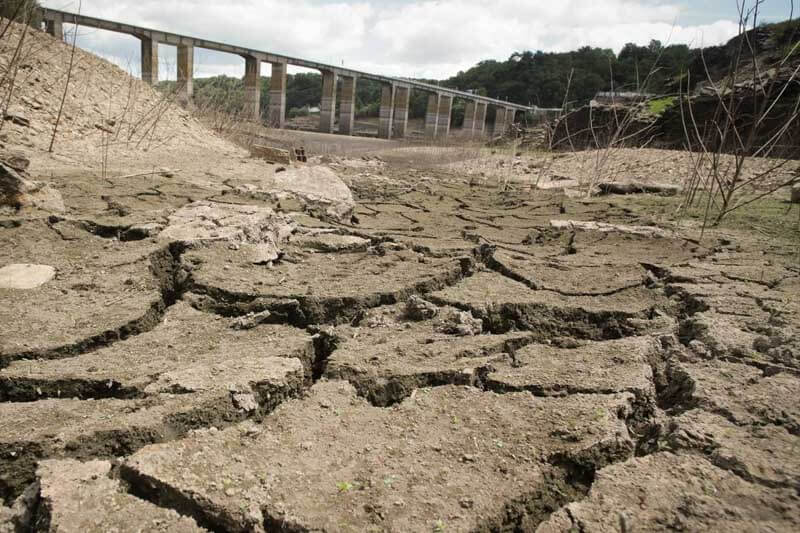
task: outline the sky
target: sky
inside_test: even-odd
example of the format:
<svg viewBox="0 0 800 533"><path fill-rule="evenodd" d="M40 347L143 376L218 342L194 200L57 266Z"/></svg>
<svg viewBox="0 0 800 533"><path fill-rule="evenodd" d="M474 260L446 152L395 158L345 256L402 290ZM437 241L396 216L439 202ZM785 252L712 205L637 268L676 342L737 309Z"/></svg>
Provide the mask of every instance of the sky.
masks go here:
<svg viewBox="0 0 800 533"><path fill-rule="evenodd" d="M402 77L445 79L486 59L505 60L517 50L569 51L585 45L619 50L625 43L647 44L653 38L665 44L685 43L694 46L709 46L727 41L737 33L737 0L283 0L81 0L43 0L45 6L152 28L268 51L379 74ZM78 45L114 62L134 74L139 74L139 41L133 37L89 28L78 28ZM237 56L195 49L195 77L244 74L244 61ZM789 17L792 0L764 0L762 7L763 21L778 21ZM160 45L160 79L175 79L175 47ZM269 76L269 67L265 65L261 73ZM289 67L290 74L304 69ZM800 0L795 0L796 10L800 10Z"/></svg>

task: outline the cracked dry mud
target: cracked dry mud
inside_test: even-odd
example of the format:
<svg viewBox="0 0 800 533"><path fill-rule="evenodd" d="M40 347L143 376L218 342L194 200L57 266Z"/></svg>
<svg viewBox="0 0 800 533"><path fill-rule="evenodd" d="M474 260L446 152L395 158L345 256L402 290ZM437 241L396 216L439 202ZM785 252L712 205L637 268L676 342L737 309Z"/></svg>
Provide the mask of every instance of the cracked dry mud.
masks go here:
<svg viewBox="0 0 800 533"><path fill-rule="evenodd" d="M5 217L0 224L0 251L9 264L51 265L56 276L36 289L0 289L0 531L699 531L795 531L800 529L800 343L800 274L786 251L746 233L709 236L701 244L671 227L649 235L550 224L552 220L597 221L618 225L647 226L649 217L617 201L568 199L558 192L475 187L449 174L381 167L389 188L345 167L340 166L358 201L353 223L320 219L268 200L247 197L212 179L148 177L119 181L55 175L69 211L61 217ZM245 241L177 242L162 230L178 209L198 200L225 205L269 207L293 220L294 231L273 261L254 262Z"/></svg>

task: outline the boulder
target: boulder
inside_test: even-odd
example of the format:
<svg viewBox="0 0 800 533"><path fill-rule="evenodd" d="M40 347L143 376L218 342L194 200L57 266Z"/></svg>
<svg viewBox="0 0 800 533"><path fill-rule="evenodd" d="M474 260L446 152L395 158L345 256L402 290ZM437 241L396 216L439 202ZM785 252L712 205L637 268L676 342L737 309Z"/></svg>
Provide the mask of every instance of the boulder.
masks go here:
<svg viewBox="0 0 800 533"><path fill-rule="evenodd" d="M234 249L246 248L252 263L266 263L278 259L281 244L287 241L294 228L294 222L286 217L276 214L271 208L262 206L222 204L208 201L197 201L184 206L169 216L169 225L158 235L161 241L190 243L207 241L228 241Z"/></svg>
<svg viewBox="0 0 800 533"><path fill-rule="evenodd" d="M327 167L320 165L316 166L294 166L266 178L256 185L252 184L246 184L239 187L240 192L255 198L268 199L275 201L290 200L298 201L301 205L302 209L316 216L344 222L349 222L355 207L355 202L349 188L338 176L334 171Z"/></svg>
<svg viewBox="0 0 800 533"><path fill-rule="evenodd" d="M13 123L21 126L26 127L30 126L30 119L25 113L24 109L19 106L10 106L4 114L4 119Z"/></svg>
<svg viewBox="0 0 800 533"><path fill-rule="evenodd" d="M613 224L601 222L589 221L563 220L550 220L550 226L557 229L568 230L593 231L604 233L611 233L615 232L648 237L666 237L670 235L669 231L653 226L641 226L633 225Z"/></svg>
<svg viewBox="0 0 800 533"><path fill-rule="evenodd" d="M10 207L17 210L28 207L37 208L48 211L65 212L65 206L61 195L58 191L46 184L30 180L25 177L23 169L28 166L16 158L12 164L8 164L4 161L0 161L0 207Z"/></svg>
<svg viewBox="0 0 800 533"><path fill-rule="evenodd" d="M25 264L12 264L0 268L0 289L19 289L24 290L37 288L51 280L55 276L56 270L51 266L47 265Z"/></svg>
<svg viewBox="0 0 800 533"><path fill-rule="evenodd" d="M453 309L448 309L442 315L437 329L443 333L459 336L469 336L480 335L483 331L483 323L481 319L475 318L468 311L460 311Z"/></svg>
<svg viewBox="0 0 800 533"><path fill-rule="evenodd" d="M665 196L677 196L681 190L679 186L670 184L634 182L600 182L597 186L601 195L607 195L614 194L618 195L641 194L655 194Z"/></svg>
<svg viewBox="0 0 800 533"><path fill-rule="evenodd" d="M409 299L406 305L405 312L406 317L412 320L417 321L427 320L433 318L437 314L439 309L436 305L421 298L413 294Z"/></svg>
<svg viewBox="0 0 800 533"><path fill-rule="evenodd" d="M31 483L24 491L11 505L11 507L5 507L0 502L0 533L18 533L24 531L32 531L34 515L38 501L38 496L39 486L35 483Z"/></svg>
<svg viewBox="0 0 800 533"><path fill-rule="evenodd" d="M254 157L263 159L269 162L287 165L292 164L292 158L289 150L282 149L269 146L259 145L253 145L251 148L251 155Z"/></svg>

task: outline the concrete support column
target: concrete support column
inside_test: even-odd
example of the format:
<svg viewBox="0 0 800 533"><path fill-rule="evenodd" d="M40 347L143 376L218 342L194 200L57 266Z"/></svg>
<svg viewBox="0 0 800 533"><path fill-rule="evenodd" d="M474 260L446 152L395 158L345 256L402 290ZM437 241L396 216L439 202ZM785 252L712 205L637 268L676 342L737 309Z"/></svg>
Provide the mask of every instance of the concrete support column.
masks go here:
<svg viewBox="0 0 800 533"><path fill-rule="evenodd" d="M493 136L500 136L505 132L506 128L506 108L497 108L496 112L494 125Z"/></svg>
<svg viewBox="0 0 800 533"><path fill-rule="evenodd" d="M438 124L436 136L442 138L446 137L449 133L450 127L453 98L452 96L442 95L440 99L438 114Z"/></svg>
<svg viewBox="0 0 800 533"><path fill-rule="evenodd" d="M463 130L464 134L468 137L472 137L475 128L476 122L476 115L478 106L478 102L474 101L468 101L465 109L465 113L463 126Z"/></svg>
<svg viewBox="0 0 800 533"><path fill-rule="evenodd" d="M488 108L488 103L476 103L476 112L474 129L473 130L475 135L482 136L485 134L486 126L486 119Z"/></svg>
<svg viewBox="0 0 800 533"><path fill-rule="evenodd" d="M394 104L396 87L392 84L382 84L380 109L379 114L379 119L378 138L391 139L392 135L392 126L394 110Z"/></svg>
<svg viewBox="0 0 800 533"><path fill-rule="evenodd" d="M141 76L143 81L151 85L158 83L158 42L150 38L144 37L139 37L141 44Z"/></svg>
<svg viewBox="0 0 800 533"><path fill-rule="evenodd" d="M177 46L177 80L181 98L188 102L190 101L193 94L193 73L194 49L192 45L181 45Z"/></svg>
<svg viewBox="0 0 800 533"><path fill-rule="evenodd" d="M430 138L436 137L438 126L438 116L440 100L440 94L434 93L429 95L426 111L425 124L425 135Z"/></svg>
<svg viewBox="0 0 800 533"><path fill-rule="evenodd" d="M254 121L260 121L261 114L260 107L260 101L261 89L260 85L261 71L261 60L257 58L249 56L245 56L246 65L245 65L244 88L244 115Z"/></svg>
<svg viewBox="0 0 800 533"><path fill-rule="evenodd" d="M63 18L59 15L53 15L53 18L48 19L45 21L45 25L47 33L56 38L60 40L64 40L63 29Z"/></svg>
<svg viewBox="0 0 800 533"><path fill-rule="evenodd" d="M286 107L287 95L286 97L287 83L287 63L271 63L270 96L268 115L268 123L270 127L282 129L285 125Z"/></svg>
<svg viewBox="0 0 800 533"><path fill-rule="evenodd" d="M342 76L342 92L340 102L339 133L345 135L353 135L354 120L356 103L356 91L357 81L356 77Z"/></svg>
<svg viewBox="0 0 800 533"><path fill-rule="evenodd" d="M410 88L406 87L396 87L393 123L393 134L395 138L403 138L407 135L410 95Z"/></svg>
<svg viewBox="0 0 800 533"><path fill-rule="evenodd" d="M323 82L321 103L320 110L320 122L319 131L325 133L333 133L335 120L336 91L337 89L337 74L333 71L322 71Z"/></svg>
<svg viewBox="0 0 800 533"><path fill-rule="evenodd" d="M507 110L506 119L507 125L510 126L514 124L515 122L516 113L516 109L512 108L508 108Z"/></svg>

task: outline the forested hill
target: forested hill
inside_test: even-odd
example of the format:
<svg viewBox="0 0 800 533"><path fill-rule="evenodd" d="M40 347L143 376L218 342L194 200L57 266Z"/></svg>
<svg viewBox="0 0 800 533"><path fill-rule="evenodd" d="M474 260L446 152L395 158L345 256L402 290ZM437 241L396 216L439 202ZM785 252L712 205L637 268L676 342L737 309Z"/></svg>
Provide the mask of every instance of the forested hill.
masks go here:
<svg viewBox="0 0 800 533"><path fill-rule="evenodd" d="M617 55L610 49L584 47L576 51L562 53L530 52L516 53L505 61L484 61L465 72L460 72L442 84L449 86L476 90L481 94L549 108L562 106L569 86L568 101L583 103L591 99L597 92L610 90L641 91L661 93L667 91L669 83L687 69L692 60L693 52L685 45L662 46L661 42L653 40L647 47L629 43ZM656 66L660 67L648 76Z"/></svg>
<svg viewBox="0 0 800 533"><path fill-rule="evenodd" d="M452 87L475 90L481 94L542 107L562 107L569 85L568 101L578 104L587 103L598 91L638 91L657 94L675 93L680 90L682 81L685 92L687 79L692 86L706 79L706 65L712 78L716 80L727 70L738 49L738 37L723 45L694 50L683 44L665 46L655 39L646 46L627 44L617 55L610 49L584 47L576 51L561 53L529 52L515 53L506 61L484 61L465 72L460 72L442 84ZM779 57L789 52L800 37L800 23L796 20L761 26L749 32L758 54ZM800 51L795 50L795 55L800 56Z"/></svg>

